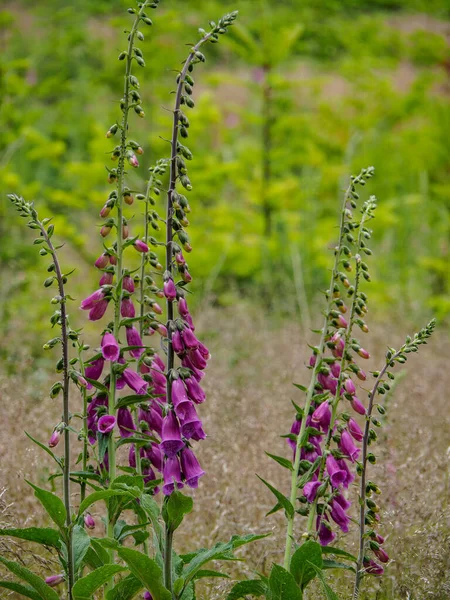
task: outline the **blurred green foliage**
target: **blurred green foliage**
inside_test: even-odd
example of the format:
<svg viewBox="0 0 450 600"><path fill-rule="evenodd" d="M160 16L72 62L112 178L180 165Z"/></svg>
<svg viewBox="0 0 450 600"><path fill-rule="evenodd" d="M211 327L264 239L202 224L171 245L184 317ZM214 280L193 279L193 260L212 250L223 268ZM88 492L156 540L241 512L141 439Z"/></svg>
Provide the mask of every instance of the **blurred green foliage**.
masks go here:
<svg viewBox="0 0 450 600"><path fill-rule="evenodd" d="M325 281L333 239L338 198L349 174L373 163L378 171L369 191L379 197L378 222L374 239L373 302L394 317L432 311L442 317L450 312L449 280L450 186L448 141L450 137L448 20L450 8L446 0L233 0L163 0L141 46L148 66L139 73L146 120L132 119L130 134L146 149L138 174L132 173L132 186L142 187L149 166L168 153L171 94L176 69L186 52L185 44L196 40L196 30L231 9L240 9L239 23L220 45L208 47L207 64L199 69L188 145L194 154L190 175L195 189L190 194L193 252L190 262L199 298L205 295L225 305L244 293L276 312L299 312L308 325L310 304ZM95 271L88 267L101 249L98 212L110 190L105 171L113 145L104 133L117 118L124 66L116 58L124 46L128 1L88 0L62 4L59 0L21 1L5 4L0 16L0 31L3 59L0 68L0 317L3 339L25 329L31 297L34 315L47 314L47 297L40 290L42 274L36 251L4 196L11 191L36 201L41 215L54 214L57 234L66 239L65 260L79 269L74 296L86 295L95 284ZM133 208L132 232L139 233L139 212Z"/></svg>

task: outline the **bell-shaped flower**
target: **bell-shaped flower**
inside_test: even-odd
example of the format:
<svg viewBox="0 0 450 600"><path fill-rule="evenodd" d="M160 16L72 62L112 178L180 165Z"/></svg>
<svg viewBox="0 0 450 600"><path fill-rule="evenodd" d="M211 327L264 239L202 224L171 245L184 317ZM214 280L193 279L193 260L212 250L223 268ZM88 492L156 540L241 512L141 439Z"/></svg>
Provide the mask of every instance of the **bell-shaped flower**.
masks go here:
<svg viewBox="0 0 450 600"><path fill-rule="evenodd" d="M205 474L200 465L193 451L189 448L185 447L180 454L181 466L183 474L185 480L187 485L192 488L197 488L198 484L199 478Z"/></svg>

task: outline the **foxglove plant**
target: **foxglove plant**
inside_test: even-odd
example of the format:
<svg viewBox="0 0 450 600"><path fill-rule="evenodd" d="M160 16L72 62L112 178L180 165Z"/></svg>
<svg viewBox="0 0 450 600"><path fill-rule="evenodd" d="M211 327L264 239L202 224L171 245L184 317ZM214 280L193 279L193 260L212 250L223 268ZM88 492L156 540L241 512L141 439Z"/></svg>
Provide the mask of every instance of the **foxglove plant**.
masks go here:
<svg viewBox="0 0 450 600"><path fill-rule="evenodd" d="M408 353L413 352L431 336L435 326L434 320L412 338L408 337L399 351L389 348L383 370L372 373L376 381L370 393L367 407L358 398L357 380L364 384L368 377L359 362L371 357L355 335L357 329L365 335L369 331L366 321L368 297L361 288L363 281L370 282L369 267L361 256L373 254L367 245L372 235L367 223L375 216L376 200L373 196L363 203L360 217L356 219L353 213L359 198L356 186L364 186L373 175L374 169L370 167L351 179L345 194L340 214L339 238L334 251L335 256L329 287L325 293L326 303L319 344L313 348L308 367L312 371L309 386L293 384L306 395L303 407L294 404L296 416L289 434L285 436L293 452L292 460L269 454L273 459L291 472L291 493L287 496L262 479L278 500L270 514L284 508L287 521L284 561L283 567L274 564L270 577L237 583L228 597L229 600L239 599L252 592L270 598L282 584L290 593L284 597L301 599L308 583L317 576L328 598L337 597L325 581L322 571L329 568L345 568L355 572L354 600L359 597L362 577L369 574L380 575L384 572L381 563L389 562L389 557L382 547L384 539L377 530L380 520L380 509L370 496L380 493L379 487L368 479L368 466L376 462L376 456L367 449L377 438L375 428L381 424L373 415L375 396L386 394L391 387L386 379L395 379L388 369L405 362ZM355 557L344 549L331 545L336 538L336 528L344 534L349 532L353 518L349 512L352 505L349 495L357 474L360 478L358 501L359 511L359 556ZM297 513L307 518L302 534L296 533L294 527ZM355 567L324 559L322 554L352 561ZM366 420L362 429L358 422L359 415ZM382 415L386 410L379 403L376 408ZM297 549L292 553L293 544Z"/></svg>
<svg viewBox="0 0 450 600"><path fill-rule="evenodd" d="M57 461L63 475L63 499L33 485L36 495L57 527L0 530L0 534L34 541L57 550L63 572L49 576L45 582L26 569L2 558L3 564L28 585L10 584L26 597L54 600L59 597L52 588L64 585L64 595L71 600L91 599L102 586L107 600L134 598L139 593L152 600L184 600L195 597L195 581L212 573L202 567L212 560L232 560L238 547L265 536L233 536L230 541L180 557L172 550L173 534L193 505L192 499L179 493L183 487L197 488L204 472L195 454L194 443L206 438L196 407L206 400L200 383L210 357L207 347L197 338L186 298L191 277L184 253L192 251L187 231L190 206L178 186L192 190L185 161L193 159L190 151L178 138L188 138L189 121L182 109L193 108L193 68L206 60L200 49L208 42L216 43L238 15L233 12L210 24L210 31L200 30L200 38L190 51L179 74L175 96L170 158L158 160L151 171L144 194L130 188L127 168L138 169L142 146L128 137L133 115L145 117L139 91L140 84L132 68L145 66L143 51L136 44L145 38L139 27L153 24L146 11L160 2L147 0L128 10L135 20L127 33L128 47L118 56L125 66L123 97L120 101L121 118L108 129L107 138L119 135L119 142L110 155L118 166L108 170L108 182L114 186L100 212L104 248L94 265L100 273L98 288L82 300L80 308L101 328L93 351L81 338L81 330L70 329L66 308L69 297L64 289L69 273L62 274L55 248L52 244L53 227L46 218L41 223L32 204L16 196L10 196L22 216L29 218L29 226L41 233L35 244L42 244L41 255L52 257L46 288L57 282L60 292L51 302L61 305L50 321L61 328L61 335L49 341L44 348L63 347L56 371L63 373L63 381L52 386L51 397L63 392L63 419L55 428L47 446L33 440ZM83 446L76 465L81 462L81 471L71 464L69 439L76 417L82 421L78 437ZM136 201L144 208L143 236L133 235L126 210ZM105 532L101 538L88 535L97 525L90 508L99 501L106 503ZM167 166L170 170L165 220L156 213L156 197L160 195ZM82 412L72 414L69 405L69 380L76 384L82 395ZM79 507L71 507L70 481L80 485ZM128 268L126 261L129 248L140 254L139 268ZM147 343L147 338L158 333L161 337L162 356ZM64 460L53 454L64 435ZM134 513L137 523L133 525L122 517L127 512ZM165 247L165 267L159 261L157 250ZM122 446L128 447L126 465L122 464ZM156 239L163 223L165 230L165 241ZM160 491L164 499L160 506L154 498ZM160 304L161 298L166 300L166 319ZM123 544L134 538L135 549ZM76 351L69 358L69 340ZM114 581L118 572L124 575L122 581ZM148 524L154 535L149 537Z"/></svg>

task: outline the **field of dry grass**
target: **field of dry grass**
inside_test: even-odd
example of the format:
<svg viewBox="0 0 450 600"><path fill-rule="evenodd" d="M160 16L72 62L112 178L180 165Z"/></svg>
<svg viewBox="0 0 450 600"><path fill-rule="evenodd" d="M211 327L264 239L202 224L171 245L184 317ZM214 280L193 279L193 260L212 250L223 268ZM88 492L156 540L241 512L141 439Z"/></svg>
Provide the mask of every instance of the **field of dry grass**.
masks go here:
<svg viewBox="0 0 450 600"><path fill-rule="evenodd" d="M308 357L306 342L315 342L313 333L305 340L296 325L273 325L260 314L250 314L242 307L234 311L206 312L196 318L213 355L205 382L208 398L201 411L209 437L198 452L207 473L195 495L195 510L180 529L175 544L179 551L210 545L235 533L271 532L272 536L253 545L243 554L248 560L248 566L233 566L233 575L238 575L240 569L266 572L274 561L281 562L284 525L281 513L266 518L265 514L273 504L272 496L257 479L256 472L287 492L289 484L287 472L268 458L264 450L288 456L286 443L278 435L288 432L293 416L290 399L301 401L300 393L291 382L305 383L309 377L304 365ZM379 436L380 441L376 451L379 461L371 476L382 489L383 524L380 530L387 539L385 546L393 560L382 580L371 579L366 585L368 599L450 599L450 520L448 496L450 413L447 396L450 383L448 363L449 343L441 330L419 356L413 356L404 368L407 377L402 377L390 398L387 420ZM43 486L51 468L47 455L35 448L23 433L24 428L45 442L59 417L59 404L47 397L49 374L47 370L24 359L21 374L8 377L0 373L0 389L2 424L0 439L0 487L5 488L0 526L7 522L27 527L42 520L42 514L24 482L25 477ZM371 365L374 369L382 362L385 345L397 345L402 339L402 332L388 326L379 326L370 335ZM214 600L225 597L227 583L216 585L214 590L205 588L199 597ZM336 584L342 598L349 598L350 583L346 575ZM18 548L3 540L0 553L17 552ZM50 575L52 567L40 558L41 570ZM23 553L26 564L36 560L31 553ZM311 593L307 599L320 598L320 594ZM301 535L301 522L299 518L297 532ZM354 541L346 539L351 551Z"/></svg>

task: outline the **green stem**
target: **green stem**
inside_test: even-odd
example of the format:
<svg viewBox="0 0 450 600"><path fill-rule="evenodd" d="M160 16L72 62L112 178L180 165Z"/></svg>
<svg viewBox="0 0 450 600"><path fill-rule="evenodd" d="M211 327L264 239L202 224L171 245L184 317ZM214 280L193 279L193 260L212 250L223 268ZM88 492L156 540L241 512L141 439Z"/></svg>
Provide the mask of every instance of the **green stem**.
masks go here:
<svg viewBox="0 0 450 600"><path fill-rule="evenodd" d="M88 438L87 415L87 392L85 387L82 387L83 410L82 415L82 432L83 438L82 461L82 468L83 472L86 472L88 459ZM85 367L82 355L83 344L78 343L78 352L80 372L83 377L85 376ZM80 488L80 502L84 501L86 494L86 480L83 478Z"/></svg>
<svg viewBox="0 0 450 600"><path fill-rule="evenodd" d="M304 443L303 439L306 426L306 419L309 413L314 392L317 376L320 366L321 358L324 352L325 342L328 330L329 315L333 298L333 285L338 275L341 250L344 234L344 227L346 215L346 207L352 187L350 185L345 194L341 212L339 241L335 251L335 259L330 280L330 285L327 294L327 303L323 327L317 355L306 397L303 416L300 431L297 437L295 459L292 473L291 482L290 502L295 509L299 465L300 463L301 449ZM289 569L290 560L293 538L293 533L295 513L291 516L287 516L287 525L284 560L284 568ZM312 531L308 525L308 534Z"/></svg>
<svg viewBox="0 0 450 600"><path fill-rule="evenodd" d="M173 531L166 524L165 532L164 555L164 584L166 588L172 592L172 557L173 535Z"/></svg>

